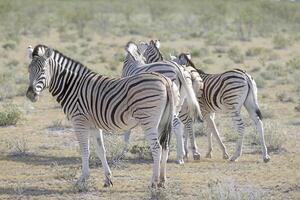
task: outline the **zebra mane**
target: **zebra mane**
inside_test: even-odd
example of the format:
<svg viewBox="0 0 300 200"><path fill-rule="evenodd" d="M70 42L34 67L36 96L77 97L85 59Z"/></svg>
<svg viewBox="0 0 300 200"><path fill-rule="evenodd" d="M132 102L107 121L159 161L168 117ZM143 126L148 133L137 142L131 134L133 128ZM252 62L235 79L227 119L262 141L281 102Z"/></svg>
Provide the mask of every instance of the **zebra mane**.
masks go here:
<svg viewBox="0 0 300 200"><path fill-rule="evenodd" d="M53 55L58 54L62 57L63 57L71 61L80 65L80 66L85 68L89 70L89 71L93 71L87 67L80 62L69 57L65 55L59 51L55 49L53 49ZM39 51L44 51L44 53L46 49L51 48L45 45L39 44L35 46L32 53L32 57L36 56L40 56L39 53Z"/></svg>
<svg viewBox="0 0 300 200"><path fill-rule="evenodd" d="M186 53L181 53L178 57L180 60L180 57L184 57L184 58L187 62L186 66L187 65L192 67L200 74L205 74L205 72L203 70L196 68L195 64L191 61L191 58L190 60Z"/></svg>

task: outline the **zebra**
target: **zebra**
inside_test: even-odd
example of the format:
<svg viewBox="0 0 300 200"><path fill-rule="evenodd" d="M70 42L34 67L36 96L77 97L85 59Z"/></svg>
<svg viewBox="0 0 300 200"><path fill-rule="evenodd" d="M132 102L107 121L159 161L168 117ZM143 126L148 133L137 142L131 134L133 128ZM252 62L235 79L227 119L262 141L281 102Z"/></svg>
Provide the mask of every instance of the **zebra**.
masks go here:
<svg viewBox="0 0 300 200"><path fill-rule="evenodd" d="M187 106L183 105L179 115L180 120L181 120L184 125L185 131L185 138L184 145L185 153L185 157L188 158L188 142L187 138L190 137L190 139L192 150L193 159L195 160L199 160L200 158L200 153L199 153L197 145L195 141L195 137L193 129L193 122L192 120L187 113ZM160 41L158 40L150 40L149 44L145 42L141 42L137 45L139 52L142 56L142 58L147 64L151 63L163 61L164 59L160 51L159 52L160 45ZM193 88L198 99L201 97L201 93L203 86L203 82L198 72L192 67L188 66L184 66L184 69L189 73L192 80L192 82Z"/></svg>
<svg viewBox="0 0 300 200"><path fill-rule="evenodd" d="M168 156L170 134L172 127L173 116L175 111L174 97L171 80L157 73L143 73L124 78L120 78L112 79L94 72L79 62L72 59L66 56L60 52L45 45L38 45L33 49L29 48L28 50L31 61L28 68L29 74L29 86L26 93L27 98L33 102L37 101L41 92L47 87L52 95L61 106L68 119L72 122L75 133L79 143L82 161L81 175L76 184L84 183L89 178L89 134L93 135L93 139L96 148L96 152L102 163L105 177L104 186L112 186L112 174L106 158L106 153L103 141L103 135L102 130L109 132L117 132L127 130L141 125L145 133L145 137L150 146L153 159L153 172L151 181L152 187L163 186L166 180L166 164Z"/></svg>
<svg viewBox="0 0 300 200"><path fill-rule="evenodd" d="M242 153L242 146L244 134L244 125L240 113L243 104L246 109L256 128L260 135L260 140L262 147L263 162L267 162L271 159L268 154L264 136L264 131L261 112L259 108L257 97L257 87L254 79L247 73L243 70L239 69L235 69L224 72L220 74L208 74L201 70L196 68L191 59L190 54L181 53L177 58L173 56L173 61L193 67L198 72L202 79L204 86L202 96L198 99L204 119L207 123L211 131L208 135L208 151L206 155L207 158L211 158L212 146L212 133L216 138L219 145L223 152L223 158L232 161L238 160ZM229 158L226 148L221 139L214 120L215 118L215 113L222 113L229 114L231 117L235 128L239 135L236 145L236 149L234 155Z"/></svg>
<svg viewBox="0 0 300 200"><path fill-rule="evenodd" d="M177 107L177 113L179 113L181 107L184 102L185 96L187 94L186 107L187 115L191 116L191 120L194 120L197 116L201 114L197 99L192 89L191 82L188 82L189 74L186 74L180 66L173 62L162 62L145 65L144 64L145 61L138 51L138 47L132 42L128 42L125 49L127 52L122 72L122 77L143 72L147 72L151 71L160 73L164 75L172 80L174 89L174 93L177 93L180 97L180 101ZM177 143L177 163L181 164L185 163L183 159L185 154L183 140L182 132L183 132L180 120L176 115L174 118L174 125L173 125ZM124 135L126 147L128 149L130 131L127 131Z"/></svg>

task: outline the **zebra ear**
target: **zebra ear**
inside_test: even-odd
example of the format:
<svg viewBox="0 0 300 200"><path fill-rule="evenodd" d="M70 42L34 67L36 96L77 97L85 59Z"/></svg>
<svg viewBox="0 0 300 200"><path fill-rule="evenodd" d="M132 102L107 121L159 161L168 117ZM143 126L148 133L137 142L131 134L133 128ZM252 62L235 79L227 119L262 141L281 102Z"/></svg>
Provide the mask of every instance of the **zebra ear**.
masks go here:
<svg viewBox="0 0 300 200"><path fill-rule="evenodd" d="M187 53L185 54L188 59L191 60L191 54L189 53Z"/></svg>
<svg viewBox="0 0 300 200"><path fill-rule="evenodd" d="M160 41L159 40L155 40L155 42L154 42L156 47L159 49L160 47Z"/></svg>
<svg viewBox="0 0 300 200"><path fill-rule="evenodd" d="M177 59L177 57L170 54L171 55L169 55L171 60L173 60Z"/></svg>
<svg viewBox="0 0 300 200"><path fill-rule="evenodd" d="M44 57L47 59L51 57L53 53L53 49L51 48L47 48L44 54Z"/></svg>
<svg viewBox="0 0 300 200"><path fill-rule="evenodd" d="M31 45L30 44L27 48L27 56L30 62L32 59L32 57L33 49Z"/></svg>

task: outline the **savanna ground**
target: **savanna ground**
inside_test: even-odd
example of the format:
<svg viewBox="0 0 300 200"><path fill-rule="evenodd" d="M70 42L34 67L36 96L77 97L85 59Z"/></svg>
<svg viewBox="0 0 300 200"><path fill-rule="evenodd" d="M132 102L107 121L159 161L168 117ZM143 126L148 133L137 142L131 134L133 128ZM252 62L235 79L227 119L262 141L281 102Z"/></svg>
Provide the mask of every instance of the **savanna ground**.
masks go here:
<svg viewBox="0 0 300 200"><path fill-rule="evenodd" d="M0 177L0 199L168 199L300 199L300 194L300 82L300 3L296 1L157 1L86 1L16 1L1 0L0 5ZM158 38L161 40L161 50L167 58L168 53L191 52L196 66L209 73L216 73L237 67L244 69L254 77L258 86L258 98L264 119L266 140L271 157L270 163L262 163L259 140L245 111L243 115L247 125L243 154L237 162L232 163L222 159L221 153L216 143L214 145L213 158L209 159L204 158L207 146L206 127L201 125L195 125L198 145L202 156L200 161L189 160L183 165L177 165L175 161L174 140L167 169L168 182L166 189L155 191L148 188L152 169L149 151L140 130L136 129L132 135L130 150L123 159L117 158L123 147L122 135L106 134L105 139L109 161L112 168L114 186L110 188L103 188L103 172L99 160L91 152L91 177L85 188L77 188L73 186L79 174L81 162L77 142L71 128L59 106L46 90L35 105L25 98L28 81L26 50L28 45L46 44L80 61L99 73L114 77L120 76L125 52L124 47L128 41L147 41ZM233 131L229 117L218 115L217 123L225 144L232 155L237 134Z"/></svg>

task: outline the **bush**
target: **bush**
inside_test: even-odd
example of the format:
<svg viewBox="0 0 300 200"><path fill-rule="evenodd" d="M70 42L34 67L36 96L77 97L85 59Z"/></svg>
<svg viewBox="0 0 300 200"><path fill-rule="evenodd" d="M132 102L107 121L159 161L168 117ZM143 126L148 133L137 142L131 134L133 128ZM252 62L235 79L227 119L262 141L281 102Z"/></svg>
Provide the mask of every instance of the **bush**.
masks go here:
<svg viewBox="0 0 300 200"><path fill-rule="evenodd" d="M287 47L289 43L289 40L284 37L285 36L280 35L276 35L273 39L273 45L275 49L283 49Z"/></svg>
<svg viewBox="0 0 300 200"><path fill-rule="evenodd" d="M235 47L230 48L227 53L229 58L236 63L243 63L244 61L244 56L241 51L237 46L233 46Z"/></svg>
<svg viewBox="0 0 300 200"><path fill-rule="evenodd" d="M143 159L151 157L151 153L150 148L148 145L133 145L129 151L131 153L135 155L139 155L137 156L141 159Z"/></svg>
<svg viewBox="0 0 300 200"><path fill-rule="evenodd" d="M286 139L285 128L281 126L281 125L270 120L265 120L263 121L264 125L265 141L269 152L280 152L282 149L283 151L283 145ZM248 134L247 133L245 140L247 140L250 144L255 145L261 145L260 141L260 137L259 133L255 132L252 133Z"/></svg>
<svg viewBox="0 0 300 200"><path fill-rule="evenodd" d="M22 118L22 113L20 109L19 109L17 105L11 104L9 104L5 106L4 110L0 112L0 126L3 126L16 125L18 121Z"/></svg>
<svg viewBox="0 0 300 200"><path fill-rule="evenodd" d="M21 137L16 139L8 141L7 142L7 149L9 149L9 155L14 156L23 156L27 155L29 150L28 145L27 139L23 137Z"/></svg>
<svg viewBox="0 0 300 200"><path fill-rule="evenodd" d="M203 195L202 193L203 199L214 200L244 200L252 200L261 199L262 193L260 190L251 186L242 186L239 184L237 184L233 181L224 181L218 179L214 180L209 180L206 191Z"/></svg>

